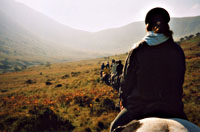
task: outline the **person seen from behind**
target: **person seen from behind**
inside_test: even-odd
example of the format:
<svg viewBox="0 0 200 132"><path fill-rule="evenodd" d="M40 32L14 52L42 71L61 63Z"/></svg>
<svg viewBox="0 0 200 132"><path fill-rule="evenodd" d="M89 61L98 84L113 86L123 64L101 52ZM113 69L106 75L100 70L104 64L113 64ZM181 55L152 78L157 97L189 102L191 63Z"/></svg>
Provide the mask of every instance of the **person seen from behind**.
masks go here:
<svg viewBox="0 0 200 132"><path fill-rule="evenodd" d="M100 74L101 78L103 75L103 71L105 67L104 63L102 63L101 68Z"/></svg>
<svg viewBox="0 0 200 132"><path fill-rule="evenodd" d="M109 60L106 65L107 68L110 68Z"/></svg>
<svg viewBox="0 0 200 132"><path fill-rule="evenodd" d="M118 64L116 69L117 73L117 76L120 76L122 74L123 66L121 59L120 61L119 59Z"/></svg>
<svg viewBox="0 0 200 132"><path fill-rule="evenodd" d="M163 8L158 7L150 10L147 14L145 20L146 27L147 33L141 42L134 44L127 57L123 71L122 76L120 87L121 106L121 110L120 112L111 124L110 129L111 132L119 126L125 125L132 120L136 119L137 120L144 118L150 117L171 118L176 118L187 119L187 118L183 110L184 106L182 100L183 88L185 69L185 56L183 51L179 45L175 43L172 36L172 32L169 27L169 23L170 19L169 13Z"/></svg>
<svg viewBox="0 0 200 132"><path fill-rule="evenodd" d="M117 66L116 67L116 73L114 77L112 78L112 82L113 82L112 86L115 90L119 91L120 83L121 76L123 68L123 64L122 64L121 60L117 61L116 62Z"/></svg>
<svg viewBox="0 0 200 132"><path fill-rule="evenodd" d="M117 69L116 71L117 67L117 64L115 60L113 58L111 65L111 80L112 86L114 82L114 78L115 78L117 74Z"/></svg>
<svg viewBox="0 0 200 132"><path fill-rule="evenodd" d="M106 65L104 68L103 73L103 77L102 77L104 82L108 85L110 84L109 80L110 76L110 70L109 65Z"/></svg>
<svg viewBox="0 0 200 132"><path fill-rule="evenodd" d="M113 58L111 65L111 76L114 75L116 75L117 71L116 72L117 65L115 60Z"/></svg>

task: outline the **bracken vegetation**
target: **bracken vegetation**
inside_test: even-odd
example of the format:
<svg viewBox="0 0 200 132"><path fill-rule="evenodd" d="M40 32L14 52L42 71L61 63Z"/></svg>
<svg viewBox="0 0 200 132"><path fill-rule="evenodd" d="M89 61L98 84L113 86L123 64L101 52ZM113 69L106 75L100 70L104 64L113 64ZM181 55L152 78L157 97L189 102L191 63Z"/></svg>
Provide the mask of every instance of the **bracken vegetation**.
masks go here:
<svg viewBox="0 0 200 132"><path fill-rule="evenodd" d="M102 62L111 61L111 59L124 60L126 56L126 54L91 60L67 63L45 65L29 68L22 71L10 73L0 74L0 131L54 131L95 132L102 131L107 132L110 124L117 114L118 112L115 107L118 102L118 93L113 88L102 83L100 77L100 66ZM187 69L185 78L183 99L185 106L185 111L190 121L200 126L200 47L200 36L194 36L189 39L180 41L180 43L186 55Z"/></svg>

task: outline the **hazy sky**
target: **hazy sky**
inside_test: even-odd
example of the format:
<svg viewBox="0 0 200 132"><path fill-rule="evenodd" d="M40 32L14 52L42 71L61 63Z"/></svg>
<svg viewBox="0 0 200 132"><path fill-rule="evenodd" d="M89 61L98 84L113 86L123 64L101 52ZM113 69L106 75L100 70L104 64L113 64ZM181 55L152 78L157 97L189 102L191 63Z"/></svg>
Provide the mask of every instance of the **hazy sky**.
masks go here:
<svg viewBox="0 0 200 132"><path fill-rule="evenodd" d="M25 4L53 18L62 23L71 27L83 30L92 31L96 31L101 30L107 28L118 27L130 23L134 21L139 21L144 20L146 14L148 10L154 7L163 7L167 9L172 17L196 16L200 14L200 0L15 0Z"/></svg>

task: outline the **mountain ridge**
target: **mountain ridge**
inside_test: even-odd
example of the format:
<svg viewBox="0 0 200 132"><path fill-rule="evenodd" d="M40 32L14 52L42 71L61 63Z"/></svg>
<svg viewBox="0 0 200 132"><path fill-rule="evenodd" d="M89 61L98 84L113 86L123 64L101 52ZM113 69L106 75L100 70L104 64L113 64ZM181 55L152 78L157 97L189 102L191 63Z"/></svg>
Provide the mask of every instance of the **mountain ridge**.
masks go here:
<svg viewBox="0 0 200 132"><path fill-rule="evenodd" d="M136 42L140 40L144 37L145 33L145 26L144 22L140 21L130 23L121 27L103 30L98 32L90 32L74 29L59 23L51 18L37 11L36 11L21 3L16 2L12 0L1 0L0 3L0 52L1 59L0 60L0 64L7 60L10 65L15 65L18 67L16 60L20 61L21 65L24 65L24 60L27 63L31 63L35 62L43 64L48 62L53 63L63 61L73 61L77 60L101 57L124 53L128 51L132 46ZM186 35L194 34L200 31L200 15L195 17L175 18L171 18L170 26L174 33L174 38L177 40Z"/></svg>

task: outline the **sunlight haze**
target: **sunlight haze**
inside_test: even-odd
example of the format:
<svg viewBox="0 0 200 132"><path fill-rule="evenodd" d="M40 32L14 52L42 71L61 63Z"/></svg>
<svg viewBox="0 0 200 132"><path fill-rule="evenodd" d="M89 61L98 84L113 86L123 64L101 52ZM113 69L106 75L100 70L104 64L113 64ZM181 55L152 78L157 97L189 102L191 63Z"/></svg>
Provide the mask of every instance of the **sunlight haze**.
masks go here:
<svg viewBox="0 0 200 132"><path fill-rule="evenodd" d="M172 17L176 17L195 16L200 15L200 0L141 0L137 1L133 0L16 0L16 1L23 3L36 10L52 18L61 23L74 28L87 31L94 32L105 29L110 28L119 27L130 23L136 21L143 21L148 10L154 7L163 7L167 9Z"/></svg>

